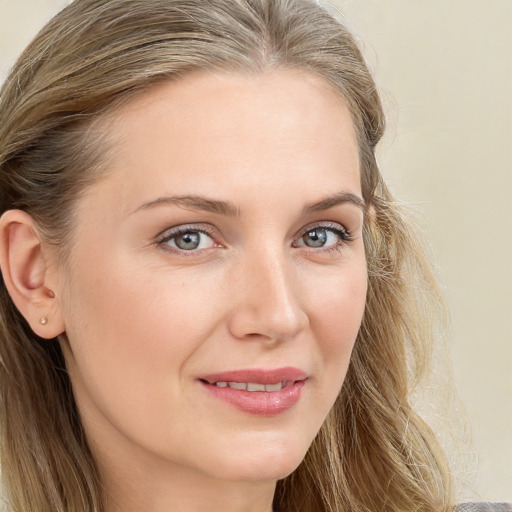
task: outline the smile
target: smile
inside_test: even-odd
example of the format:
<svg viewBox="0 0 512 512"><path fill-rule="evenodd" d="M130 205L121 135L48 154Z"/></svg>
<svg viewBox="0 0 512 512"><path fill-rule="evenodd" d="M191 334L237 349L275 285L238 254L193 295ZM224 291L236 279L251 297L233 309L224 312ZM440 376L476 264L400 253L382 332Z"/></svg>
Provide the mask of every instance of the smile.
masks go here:
<svg viewBox="0 0 512 512"><path fill-rule="evenodd" d="M308 380L307 374L299 369L289 367L272 370L257 369L239 370L204 376L199 379L202 386L210 395L224 402L240 411L254 415L269 417L278 415L290 409L300 400L302 391Z"/></svg>
<svg viewBox="0 0 512 512"><path fill-rule="evenodd" d="M212 384L223 389L227 387L240 390L246 390L252 392L273 392L278 391L293 384L293 382L289 381L285 381L279 382L275 384L266 384L247 382L227 382L220 381Z"/></svg>

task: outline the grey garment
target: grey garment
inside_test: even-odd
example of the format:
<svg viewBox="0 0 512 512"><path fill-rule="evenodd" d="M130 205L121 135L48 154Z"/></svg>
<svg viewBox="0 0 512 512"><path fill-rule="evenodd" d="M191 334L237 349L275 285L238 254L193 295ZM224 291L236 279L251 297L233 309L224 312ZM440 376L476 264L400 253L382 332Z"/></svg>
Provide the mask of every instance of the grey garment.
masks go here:
<svg viewBox="0 0 512 512"><path fill-rule="evenodd" d="M480 503L465 503L461 504L456 507L454 512L512 512L512 504L502 503L496 503L482 502Z"/></svg>

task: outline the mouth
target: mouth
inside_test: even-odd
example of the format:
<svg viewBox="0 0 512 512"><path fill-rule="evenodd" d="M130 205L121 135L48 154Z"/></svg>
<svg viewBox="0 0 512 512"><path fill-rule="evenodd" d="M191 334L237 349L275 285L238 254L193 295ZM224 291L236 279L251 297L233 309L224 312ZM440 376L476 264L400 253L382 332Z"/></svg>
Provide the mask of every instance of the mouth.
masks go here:
<svg viewBox="0 0 512 512"><path fill-rule="evenodd" d="M306 372L294 367L285 367L273 369L246 369L222 372L201 376L200 380L204 381L209 384L215 384L224 383L228 384L235 383L241 384L272 385L284 384L304 380L308 377Z"/></svg>
<svg viewBox="0 0 512 512"><path fill-rule="evenodd" d="M251 382L229 382L223 381L215 382L211 383L207 381L202 381L206 384L209 384L220 388L224 388L228 387L233 389L244 390L251 392L272 392L279 391L294 384L294 381L282 381L275 384L266 384Z"/></svg>
<svg viewBox="0 0 512 512"><path fill-rule="evenodd" d="M205 390L218 399L239 410L249 414L261 416L275 416L293 407L300 399L302 390L306 383L308 378L307 374L301 370L289 367L271 370L257 369L240 370L202 376L199 380Z"/></svg>

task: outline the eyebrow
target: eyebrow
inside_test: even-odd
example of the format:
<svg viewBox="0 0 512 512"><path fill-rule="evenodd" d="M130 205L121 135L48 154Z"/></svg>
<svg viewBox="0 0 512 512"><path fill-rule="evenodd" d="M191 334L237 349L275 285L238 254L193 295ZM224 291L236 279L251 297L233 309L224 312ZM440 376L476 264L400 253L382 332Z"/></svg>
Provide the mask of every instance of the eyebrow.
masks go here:
<svg viewBox="0 0 512 512"><path fill-rule="evenodd" d="M354 194L346 192L342 192L327 197L317 202L310 203L304 207L303 212L304 214L324 211L334 207L348 203L356 206L364 212L366 208L365 203L362 198Z"/></svg>
<svg viewBox="0 0 512 512"><path fill-rule="evenodd" d="M184 196L164 196L148 202L144 203L133 212L134 213L141 210L145 210L162 205L173 205L189 209L203 210L208 212L215 213L227 216L238 216L240 213L238 207L231 202L211 199L195 195L186 195Z"/></svg>
<svg viewBox="0 0 512 512"><path fill-rule="evenodd" d="M232 217L240 216L240 209L233 203L229 201L215 200L196 195L186 195L182 196L163 196L151 201L145 202L132 213L149 209L162 205L173 205L189 209L200 210ZM327 197L318 201L307 204L303 209L303 214L325 211L331 208L348 203L356 206L364 211L366 207L364 201L358 196L354 194L345 192L341 192Z"/></svg>

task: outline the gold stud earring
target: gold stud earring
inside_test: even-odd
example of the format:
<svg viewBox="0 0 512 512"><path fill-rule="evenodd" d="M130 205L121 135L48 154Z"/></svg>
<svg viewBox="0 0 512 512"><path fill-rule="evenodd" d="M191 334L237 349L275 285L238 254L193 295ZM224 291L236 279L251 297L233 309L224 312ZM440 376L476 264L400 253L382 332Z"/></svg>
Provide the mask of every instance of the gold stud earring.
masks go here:
<svg viewBox="0 0 512 512"><path fill-rule="evenodd" d="M41 318L40 319L39 321L41 325L47 325L48 323L48 319L46 316Z"/></svg>

